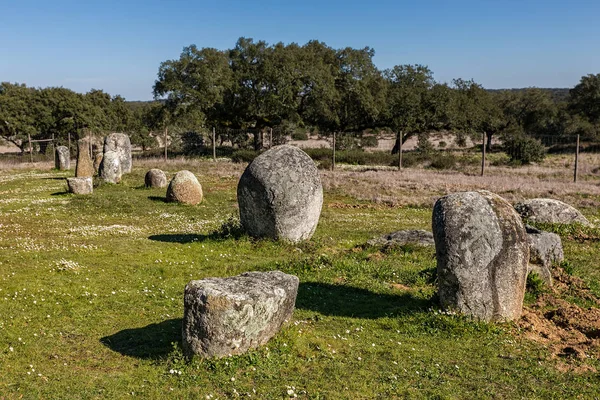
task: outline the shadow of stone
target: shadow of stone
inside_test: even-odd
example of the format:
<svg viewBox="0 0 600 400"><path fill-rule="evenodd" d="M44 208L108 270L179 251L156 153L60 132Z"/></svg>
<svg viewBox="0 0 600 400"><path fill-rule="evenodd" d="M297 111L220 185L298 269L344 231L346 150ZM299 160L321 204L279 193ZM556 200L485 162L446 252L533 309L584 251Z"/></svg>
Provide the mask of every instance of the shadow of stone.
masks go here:
<svg viewBox="0 0 600 400"><path fill-rule="evenodd" d="M379 294L365 289L341 285L335 285L317 282L302 282L299 287L296 308L306 310L315 311L325 315L372 319L384 317L391 317L425 311L435 305L435 300L418 298L409 293L393 294Z"/></svg>
<svg viewBox="0 0 600 400"><path fill-rule="evenodd" d="M126 356L134 357L144 359L158 359L167 355L172 349L172 342L180 342L182 338L181 334L182 318L168 320L155 324L151 324L140 328L126 329L118 332L112 335L101 338L100 342L112 350Z"/></svg>
<svg viewBox="0 0 600 400"><path fill-rule="evenodd" d="M167 203L167 201L166 197L156 196L148 196L148 199L154 201L160 202Z"/></svg>
<svg viewBox="0 0 600 400"><path fill-rule="evenodd" d="M209 240L212 241L219 241L231 239L237 240L247 235L239 223L233 219L229 219L222 224L218 229L206 235L196 234L165 234L153 235L148 237L149 240L171 243L176 243L185 244L193 242L201 242Z"/></svg>
<svg viewBox="0 0 600 400"><path fill-rule="evenodd" d="M71 194L68 190L67 191L57 192L51 193L51 196L66 196Z"/></svg>
<svg viewBox="0 0 600 400"><path fill-rule="evenodd" d="M41 178L39 179L46 180L66 180L66 177L47 177L43 178Z"/></svg>

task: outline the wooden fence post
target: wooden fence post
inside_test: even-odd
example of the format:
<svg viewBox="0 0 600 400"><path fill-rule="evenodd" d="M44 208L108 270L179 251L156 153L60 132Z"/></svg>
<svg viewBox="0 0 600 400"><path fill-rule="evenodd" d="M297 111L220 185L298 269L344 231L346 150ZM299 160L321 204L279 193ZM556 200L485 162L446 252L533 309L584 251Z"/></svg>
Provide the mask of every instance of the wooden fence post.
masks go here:
<svg viewBox="0 0 600 400"><path fill-rule="evenodd" d="M486 135L485 131L482 135L482 152L481 171L481 176L484 176L485 171L486 151L486 145L485 141L486 139Z"/></svg>
<svg viewBox="0 0 600 400"><path fill-rule="evenodd" d="M576 150L574 168L574 183L576 183L577 182L578 168L579 150L580 144L580 136L578 133L576 141Z"/></svg>
<svg viewBox="0 0 600 400"><path fill-rule="evenodd" d="M213 126L212 133L212 145L213 157L213 161L217 162L216 161L216 132L214 127Z"/></svg>
<svg viewBox="0 0 600 400"><path fill-rule="evenodd" d="M400 132L398 137L399 139L399 146L398 165L398 169L401 170L402 170L402 148L403 136L402 132Z"/></svg>
<svg viewBox="0 0 600 400"><path fill-rule="evenodd" d="M167 148L168 128L169 127L165 126L164 139L164 161L166 162L168 157L167 152Z"/></svg>
<svg viewBox="0 0 600 400"><path fill-rule="evenodd" d="M56 167L56 153L55 136L53 132L52 137L52 144L53 162Z"/></svg>
<svg viewBox="0 0 600 400"><path fill-rule="evenodd" d="M28 135L29 150L30 154L30 163L33 163L32 144L31 137L29 133Z"/></svg>
<svg viewBox="0 0 600 400"><path fill-rule="evenodd" d="M271 127L270 126L269 142L269 147L270 149L273 145L273 128Z"/></svg>
<svg viewBox="0 0 600 400"><path fill-rule="evenodd" d="M335 168L336 154L336 133L334 130L333 135L333 143L332 162L332 172Z"/></svg>

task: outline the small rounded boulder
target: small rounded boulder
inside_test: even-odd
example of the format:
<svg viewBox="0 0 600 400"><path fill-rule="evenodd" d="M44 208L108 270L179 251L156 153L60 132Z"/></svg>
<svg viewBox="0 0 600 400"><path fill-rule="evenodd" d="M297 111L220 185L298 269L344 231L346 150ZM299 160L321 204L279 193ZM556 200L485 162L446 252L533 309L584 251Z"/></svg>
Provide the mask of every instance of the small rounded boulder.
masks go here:
<svg viewBox="0 0 600 400"><path fill-rule="evenodd" d="M177 202L185 204L194 205L199 204L203 198L202 188L196 177L192 172L185 170L177 172L168 187L166 197L167 201L172 202Z"/></svg>
<svg viewBox="0 0 600 400"><path fill-rule="evenodd" d="M238 183L237 192L241 223L247 233L254 237L262 237L297 242L310 239L315 231L319 220L323 201L323 191L319 173L312 159L302 149L289 145L276 146L257 157L245 170Z"/></svg>
<svg viewBox="0 0 600 400"><path fill-rule="evenodd" d="M167 179L166 175L162 170L153 168L148 171L145 176L145 186L148 188L163 188L167 186Z"/></svg>

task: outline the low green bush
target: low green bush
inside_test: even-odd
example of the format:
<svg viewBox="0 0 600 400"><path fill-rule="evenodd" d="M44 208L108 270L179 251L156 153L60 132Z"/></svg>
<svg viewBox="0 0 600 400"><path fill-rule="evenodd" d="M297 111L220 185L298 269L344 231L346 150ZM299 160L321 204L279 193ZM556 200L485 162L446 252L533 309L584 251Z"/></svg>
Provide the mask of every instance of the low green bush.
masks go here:
<svg viewBox="0 0 600 400"><path fill-rule="evenodd" d="M540 141L528 136L519 134L510 136L504 139L504 150L510 158L511 162L517 162L523 164L528 164L534 162L541 162L545 157L546 151L544 146Z"/></svg>
<svg viewBox="0 0 600 400"><path fill-rule="evenodd" d="M297 132L293 132L291 135L292 140L308 140L309 138L307 133L303 131L295 131Z"/></svg>
<svg viewBox="0 0 600 400"><path fill-rule="evenodd" d="M238 150L234 152L231 154L231 158L234 163L248 163L254 160L254 159L261 153L253 150L249 150L243 149L242 150Z"/></svg>

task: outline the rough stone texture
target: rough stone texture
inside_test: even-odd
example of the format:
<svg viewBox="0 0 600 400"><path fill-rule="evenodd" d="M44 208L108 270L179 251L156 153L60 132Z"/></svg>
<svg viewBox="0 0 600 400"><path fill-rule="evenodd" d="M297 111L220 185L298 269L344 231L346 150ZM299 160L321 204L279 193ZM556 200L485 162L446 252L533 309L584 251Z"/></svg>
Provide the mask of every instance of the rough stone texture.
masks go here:
<svg viewBox="0 0 600 400"><path fill-rule="evenodd" d="M74 178L67 178L67 183L69 192L76 194L89 194L93 193L93 184L92 177L76 177Z"/></svg>
<svg viewBox="0 0 600 400"><path fill-rule="evenodd" d="M95 173L99 173L101 163L102 163L103 158L103 154L101 153L96 153L94 156L93 161L93 165Z"/></svg>
<svg viewBox="0 0 600 400"><path fill-rule="evenodd" d="M167 189L166 200L172 202L178 202L193 205L199 204L203 198L203 193L202 188L195 175L188 170L178 171L171 181Z"/></svg>
<svg viewBox="0 0 600 400"><path fill-rule="evenodd" d="M86 138L78 140L78 149L76 169L75 177L92 177L94 174L94 170L92 161L90 153L89 142Z"/></svg>
<svg viewBox="0 0 600 400"><path fill-rule="evenodd" d="M516 320L521 314L528 268L529 248L526 232L521 219L510 204L496 194L486 191L477 191L452 194L439 199L434 206L432 224L436 248L439 296L443 307L452 309L485 321L496 320Z"/></svg>
<svg viewBox="0 0 600 400"><path fill-rule="evenodd" d="M394 246L399 246L407 244L414 244L424 246L434 246L434 240L432 232L421 230L401 230L394 232L367 241L367 244L371 246L383 246L387 247Z"/></svg>
<svg viewBox="0 0 600 400"><path fill-rule="evenodd" d="M548 286L552 286L553 283L551 271L551 267L553 263L559 263L564 260L564 256L561 239L559 235L549 232L545 232L537 229L530 226L526 226L530 250L529 268L529 272L536 272L544 281Z"/></svg>
<svg viewBox="0 0 600 400"><path fill-rule="evenodd" d="M522 218L532 222L570 224L578 223L591 227L591 223L575 208L565 203L558 200L542 198L536 198L516 204L515 208Z"/></svg>
<svg viewBox="0 0 600 400"><path fill-rule="evenodd" d="M278 332L285 321L291 318L295 304L299 282L297 277L278 271L268 272L248 272L238 276L227 278L209 278L187 283L184 295L184 313L182 331L183 352L187 355L197 354L205 357L219 357L240 354L264 344Z"/></svg>
<svg viewBox="0 0 600 400"><path fill-rule="evenodd" d="M101 164L100 163L99 174L101 179L106 182L115 184L120 183L122 176L122 172L121 168L120 157L118 153L114 151L109 151L104 153Z"/></svg>
<svg viewBox="0 0 600 400"><path fill-rule="evenodd" d="M243 227L251 236L285 240L295 242L309 239L313 235L319 220L323 199L323 191L319 173L312 159L304 152L296 147L288 145L276 146L257 157L245 170L238 184L237 193L240 212L240 220Z"/></svg>
<svg viewBox="0 0 600 400"><path fill-rule="evenodd" d="M167 183L167 179L166 175L162 170L158 169L150 169L145 176L145 186L149 188L161 188L166 187Z"/></svg>
<svg viewBox="0 0 600 400"><path fill-rule="evenodd" d="M120 161L122 173L130 173L132 168L131 144L130 141L129 136L123 133L112 133L105 138L104 145L104 154L110 151L114 151L118 153Z"/></svg>
<svg viewBox="0 0 600 400"><path fill-rule="evenodd" d="M59 170L70 170L70 153L68 147L64 146L58 146L55 150L55 168Z"/></svg>

